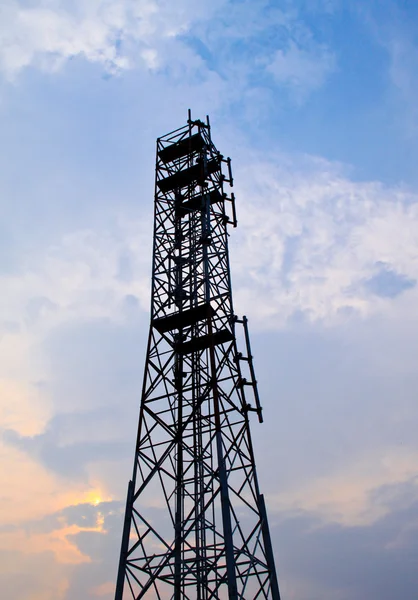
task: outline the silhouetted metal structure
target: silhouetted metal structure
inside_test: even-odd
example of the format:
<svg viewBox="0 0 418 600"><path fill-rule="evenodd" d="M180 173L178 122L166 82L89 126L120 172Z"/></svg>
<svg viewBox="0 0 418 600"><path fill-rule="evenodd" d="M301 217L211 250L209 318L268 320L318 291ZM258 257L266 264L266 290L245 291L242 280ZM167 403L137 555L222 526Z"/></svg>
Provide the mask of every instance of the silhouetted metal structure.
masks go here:
<svg viewBox="0 0 418 600"><path fill-rule="evenodd" d="M239 320L233 313L228 248L228 225L236 226L235 198L224 191L225 184L233 185L230 159L225 159L212 144L210 122L192 121L190 111L187 125L157 140L151 319L132 481L129 485L115 600L145 598L178 600L241 599L280 599L264 499L259 490L249 424L249 412L254 411L262 423L262 414L254 372L246 318ZM242 327L246 353L237 352L237 327ZM247 402L246 387L252 388L254 406Z"/></svg>

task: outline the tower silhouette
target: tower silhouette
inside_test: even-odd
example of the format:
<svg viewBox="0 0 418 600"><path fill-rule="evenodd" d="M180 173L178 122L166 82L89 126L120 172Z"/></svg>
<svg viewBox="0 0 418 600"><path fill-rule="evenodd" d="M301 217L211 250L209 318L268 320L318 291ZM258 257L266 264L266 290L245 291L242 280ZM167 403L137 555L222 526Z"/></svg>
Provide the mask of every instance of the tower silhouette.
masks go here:
<svg viewBox="0 0 418 600"><path fill-rule="evenodd" d="M115 599L196 600L280 599L264 499L259 490L249 424L249 415L254 412L262 423L262 413L255 378L246 317L239 319L233 313L228 246L228 227L237 225L234 194L226 195L225 184L233 185L230 159L222 156L212 143L210 123L192 119L190 111L187 125L157 139L151 317L132 481L129 482ZM243 340L244 353L237 351L237 338ZM249 389L252 395L251 404L247 398Z"/></svg>

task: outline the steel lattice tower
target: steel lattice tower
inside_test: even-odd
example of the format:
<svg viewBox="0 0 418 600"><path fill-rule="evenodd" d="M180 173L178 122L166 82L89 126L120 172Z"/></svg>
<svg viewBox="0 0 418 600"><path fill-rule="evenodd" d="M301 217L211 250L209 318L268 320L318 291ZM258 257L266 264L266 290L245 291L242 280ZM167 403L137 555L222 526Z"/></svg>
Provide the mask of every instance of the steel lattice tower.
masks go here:
<svg viewBox="0 0 418 600"><path fill-rule="evenodd" d="M230 158L224 159L212 142L209 122L192 121L190 111L187 125L157 140L151 318L132 482L129 484L115 599L196 600L280 599L264 499L259 490L249 424L249 412L254 411L262 423L262 413L255 379L246 319L239 320L233 313L228 248L228 225L236 226L235 198L224 191L225 182L233 186ZM245 354L237 351L238 326L242 330ZM254 407L248 402L244 392L247 386L253 390Z"/></svg>

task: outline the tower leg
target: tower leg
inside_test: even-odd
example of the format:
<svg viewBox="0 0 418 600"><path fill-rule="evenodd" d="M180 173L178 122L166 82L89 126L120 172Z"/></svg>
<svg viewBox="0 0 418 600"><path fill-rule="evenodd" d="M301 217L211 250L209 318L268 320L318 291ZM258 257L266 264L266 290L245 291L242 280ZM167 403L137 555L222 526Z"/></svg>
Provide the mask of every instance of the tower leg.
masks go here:
<svg viewBox="0 0 418 600"><path fill-rule="evenodd" d="M126 561L129 543L129 538L131 522L133 489L134 489L133 483L131 480L128 485L127 499L126 504L124 524L121 547L120 559L119 563L117 581L115 596L115 600L122 600L126 566Z"/></svg>
<svg viewBox="0 0 418 600"><path fill-rule="evenodd" d="M264 495L260 493L259 498L259 508L262 521L262 532L266 557L269 569L270 585L271 583L272 600L280 600L280 596L277 575L275 565L273 552L266 510Z"/></svg>

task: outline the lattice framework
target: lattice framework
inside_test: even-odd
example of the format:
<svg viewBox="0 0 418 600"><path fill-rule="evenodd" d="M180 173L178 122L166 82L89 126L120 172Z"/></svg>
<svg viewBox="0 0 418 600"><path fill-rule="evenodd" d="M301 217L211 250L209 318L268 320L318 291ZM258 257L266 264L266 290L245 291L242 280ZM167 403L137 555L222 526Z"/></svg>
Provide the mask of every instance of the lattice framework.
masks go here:
<svg viewBox="0 0 418 600"><path fill-rule="evenodd" d="M255 412L262 423L262 414L254 372L246 318L239 320L233 313L228 247L228 226L236 226L235 198L224 191L225 184L233 185L230 159L225 159L213 145L209 121L192 121L190 113L187 125L157 140L151 318L132 481L129 486L115 600L164 599L265 599L280 600L264 500L259 490L249 424L249 413ZM237 351L237 327L243 326L246 354ZM246 400L245 389L249 385L254 393L254 407Z"/></svg>

